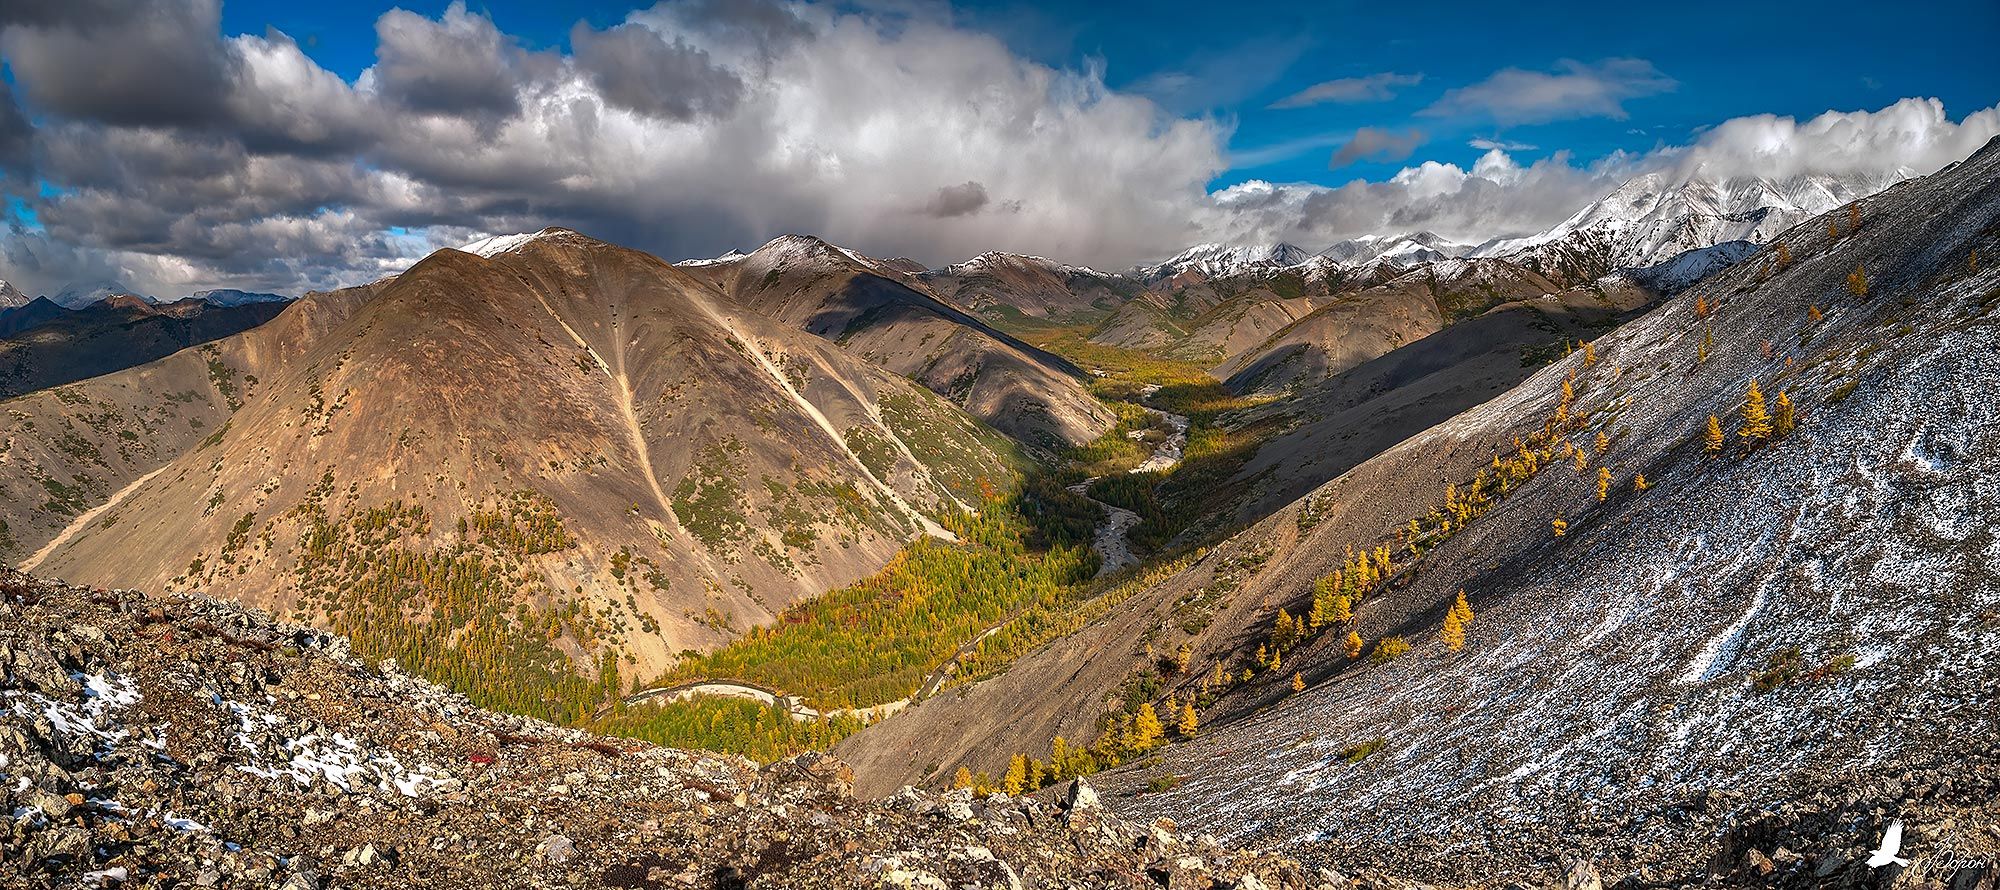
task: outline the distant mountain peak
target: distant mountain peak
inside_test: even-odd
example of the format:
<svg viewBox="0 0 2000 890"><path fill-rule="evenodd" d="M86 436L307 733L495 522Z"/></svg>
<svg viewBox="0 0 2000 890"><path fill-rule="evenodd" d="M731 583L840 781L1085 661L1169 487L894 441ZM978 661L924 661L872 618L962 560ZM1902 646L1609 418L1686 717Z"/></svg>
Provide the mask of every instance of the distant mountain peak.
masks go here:
<svg viewBox="0 0 2000 890"><path fill-rule="evenodd" d="M1295 245L1283 241L1254 243L1206 243L1194 245L1158 264L1138 267L1135 272L1146 278L1163 278L1193 270L1211 278L1222 277L1260 269L1275 269L1297 265L1311 259L1312 253Z"/></svg>
<svg viewBox="0 0 2000 890"><path fill-rule="evenodd" d="M114 280L103 280L95 282L82 282L70 284L57 293L49 297L52 301L66 308L77 309L99 302L111 296L130 295L150 303L156 301L151 297Z"/></svg>

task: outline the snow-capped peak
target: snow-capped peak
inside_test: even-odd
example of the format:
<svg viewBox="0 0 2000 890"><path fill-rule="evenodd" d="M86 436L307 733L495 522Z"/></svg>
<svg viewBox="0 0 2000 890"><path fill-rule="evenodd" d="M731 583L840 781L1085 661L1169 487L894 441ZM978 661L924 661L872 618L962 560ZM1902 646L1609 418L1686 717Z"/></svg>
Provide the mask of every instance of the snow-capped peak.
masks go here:
<svg viewBox="0 0 2000 890"><path fill-rule="evenodd" d="M1188 271L1195 271L1211 278L1228 276L1248 271L1284 268L1306 262L1313 254L1288 242L1239 244L1206 243L1193 246L1158 264L1138 267L1135 271L1148 278L1166 277Z"/></svg>
<svg viewBox="0 0 2000 890"><path fill-rule="evenodd" d="M967 260L949 265L937 270L936 274L955 275L970 275L1012 266L1027 265L1036 266L1063 276L1082 275L1094 277L1110 277L1107 273L1085 266L1063 263L1043 256L993 251L987 251Z"/></svg>
<svg viewBox="0 0 2000 890"><path fill-rule="evenodd" d="M499 254L517 250L530 242L558 231L554 229L545 229L539 232L496 235L490 235L461 246L459 250L489 258Z"/></svg>
<svg viewBox="0 0 2000 890"><path fill-rule="evenodd" d="M11 283L0 279L0 310L8 309L25 305L33 299L15 288Z"/></svg>
<svg viewBox="0 0 2000 890"><path fill-rule="evenodd" d="M678 266L693 267L701 267L735 262L745 258L749 255L734 249L730 249L724 253L713 257L705 258L694 258L686 259L674 264Z"/></svg>

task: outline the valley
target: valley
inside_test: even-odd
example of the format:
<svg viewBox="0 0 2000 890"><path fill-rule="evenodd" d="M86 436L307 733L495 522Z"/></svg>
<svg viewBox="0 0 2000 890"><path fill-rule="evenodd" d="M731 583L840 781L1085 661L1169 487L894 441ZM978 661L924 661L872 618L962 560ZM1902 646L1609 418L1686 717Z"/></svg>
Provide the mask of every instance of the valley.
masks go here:
<svg viewBox="0 0 2000 890"><path fill-rule="evenodd" d="M1417 228L1352 236L1315 251L1278 241L1211 242L1117 271L999 250L933 268L798 233L680 264L561 226L436 249L367 284L288 298L233 289L166 304L106 284L0 296L0 675L0 770L27 860L143 871L173 857L284 848L337 822L343 875L366 875L382 848L475 886L527 881L539 866L577 886L756 886L760 875L856 876L843 854L867 859L867 886L1461 887L1879 886L1862 846L1907 819L1913 844L2000 819L1990 719L2000 681L1995 405L2000 239L2000 139L1940 168L1782 178L1631 175L1543 230L1463 243ZM393 841L369 821L386 814L407 828L442 818L426 849ZM263 879L306 873L314 859L290 854L259 866ZM289 832L279 809L326 806Z"/></svg>

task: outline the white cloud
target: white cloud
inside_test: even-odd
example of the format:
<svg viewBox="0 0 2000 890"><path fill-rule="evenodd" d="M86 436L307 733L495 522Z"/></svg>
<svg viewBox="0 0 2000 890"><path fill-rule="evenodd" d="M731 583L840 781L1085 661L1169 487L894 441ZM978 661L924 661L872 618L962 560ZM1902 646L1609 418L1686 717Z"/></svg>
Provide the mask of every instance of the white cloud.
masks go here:
<svg viewBox="0 0 2000 890"><path fill-rule="evenodd" d="M1378 102L1393 99L1399 88L1419 84L1424 79L1422 74L1406 74L1383 72L1360 77L1342 78L1317 83L1271 104L1272 109L1295 108L1327 103L1345 103Z"/></svg>
<svg viewBox="0 0 2000 890"><path fill-rule="evenodd" d="M1679 85L1644 59L1612 58L1593 63L1562 59L1554 72L1532 71L1510 67L1495 72L1482 82L1450 90L1421 113L1430 116L1470 116L1487 118L1500 123L1535 123L1586 117L1628 118L1624 101L1672 91Z"/></svg>

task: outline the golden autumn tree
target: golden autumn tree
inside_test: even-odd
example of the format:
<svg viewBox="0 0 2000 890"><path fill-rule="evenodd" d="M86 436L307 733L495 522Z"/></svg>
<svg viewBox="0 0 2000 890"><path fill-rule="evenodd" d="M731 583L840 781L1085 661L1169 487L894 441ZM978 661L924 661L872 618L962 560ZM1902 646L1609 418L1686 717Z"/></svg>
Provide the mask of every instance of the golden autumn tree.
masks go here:
<svg viewBox="0 0 2000 890"><path fill-rule="evenodd" d="M1772 426L1763 395L1757 381L1753 379L1749 382L1744 404L1741 410L1743 425L1739 431L1740 437L1753 446L1762 442L1772 435Z"/></svg>
<svg viewBox="0 0 2000 890"><path fill-rule="evenodd" d="M1704 295L1698 293L1694 305L1694 314L1699 319L1704 319L1710 314L1710 306Z"/></svg>
<svg viewBox="0 0 2000 890"><path fill-rule="evenodd" d="M1449 651L1456 652L1463 649L1465 642L1465 630L1456 610L1450 610L1446 614L1439 636Z"/></svg>
<svg viewBox="0 0 2000 890"><path fill-rule="evenodd" d="M1448 611L1458 617L1462 625L1469 625L1475 618L1474 612L1467 599L1465 590L1461 589L1457 592L1454 603Z"/></svg>
<svg viewBox="0 0 2000 890"><path fill-rule="evenodd" d="M1140 704L1139 710L1134 719L1132 729L1133 749L1143 751L1156 747L1164 736L1164 727L1150 702Z"/></svg>
<svg viewBox="0 0 2000 890"><path fill-rule="evenodd" d="M973 783L973 777L968 767L964 766L960 766L954 776L952 784L952 789L968 789L972 787Z"/></svg>
<svg viewBox="0 0 2000 890"><path fill-rule="evenodd" d="M1610 438L1601 430L1595 435L1594 450L1598 453L1602 453L1607 450L1610 444Z"/></svg>
<svg viewBox="0 0 2000 890"><path fill-rule="evenodd" d="M1552 521L1552 528L1553 536L1557 538L1563 537L1566 533L1569 524L1564 520L1559 518Z"/></svg>
<svg viewBox="0 0 2000 890"><path fill-rule="evenodd" d="M1795 408L1787 392L1781 391L1778 397L1772 419L1773 432L1775 436L1782 437L1789 434L1795 426L1796 420Z"/></svg>
<svg viewBox="0 0 2000 890"><path fill-rule="evenodd" d="M1199 729L1199 719L1194 704L1190 701L1182 706L1178 719L1177 728L1181 736L1185 738L1193 738Z"/></svg>
<svg viewBox="0 0 2000 890"><path fill-rule="evenodd" d="M1305 690L1306 685L1301 673L1295 672L1292 677L1291 686L1292 691L1296 694Z"/></svg>
<svg viewBox="0 0 2000 890"><path fill-rule="evenodd" d="M1862 214L1859 202L1854 202L1849 205L1847 214L1848 220L1848 234L1852 234L1858 230L1861 224Z"/></svg>
<svg viewBox="0 0 2000 890"><path fill-rule="evenodd" d="M1600 467L1598 476L1597 489L1597 498L1601 503L1607 499L1611 481L1611 473L1608 467Z"/></svg>
<svg viewBox="0 0 2000 890"><path fill-rule="evenodd" d="M1719 419L1716 415L1710 415L1704 435L1704 452L1712 458L1721 455L1725 441Z"/></svg>
<svg viewBox="0 0 2000 890"><path fill-rule="evenodd" d="M1635 474L1634 485L1634 490L1638 492L1643 492L1651 487L1642 473Z"/></svg>
<svg viewBox="0 0 2000 890"><path fill-rule="evenodd" d="M1365 642L1356 630L1350 630L1343 642L1344 651L1348 658L1352 659L1360 656L1365 646Z"/></svg>
<svg viewBox="0 0 2000 890"><path fill-rule="evenodd" d="M1864 266L1858 264L1854 270L1847 277L1846 282L1848 288L1853 295L1859 298L1865 298L1868 294L1870 285Z"/></svg>
<svg viewBox="0 0 2000 890"><path fill-rule="evenodd" d="M1782 271L1790 266L1792 262L1792 258L1787 244L1781 242L1777 246L1777 264L1779 271Z"/></svg>
<svg viewBox="0 0 2000 890"><path fill-rule="evenodd" d="M1823 311L1816 305L1809 305L1807 315L1810 323L1819 323L1823 318Z"/></svg>
<svg viewBox="0 0 2000 890"><path fill-rule="evenodd" d="M1019 753L1015 753L1010 761L1008 766L1001 779L1000 790L1006 794L1012 796L1021 794L1025 789L1027 781L1027 765L1025 756Z"/></svg>
<svg viewBox="0 0 2000 890"><path fill-rule="evenodd" d="M1583 347L1584 358L1583 363L1587 366L1594 366L1598 360L1593 342L1584 342Z"/></svg>

